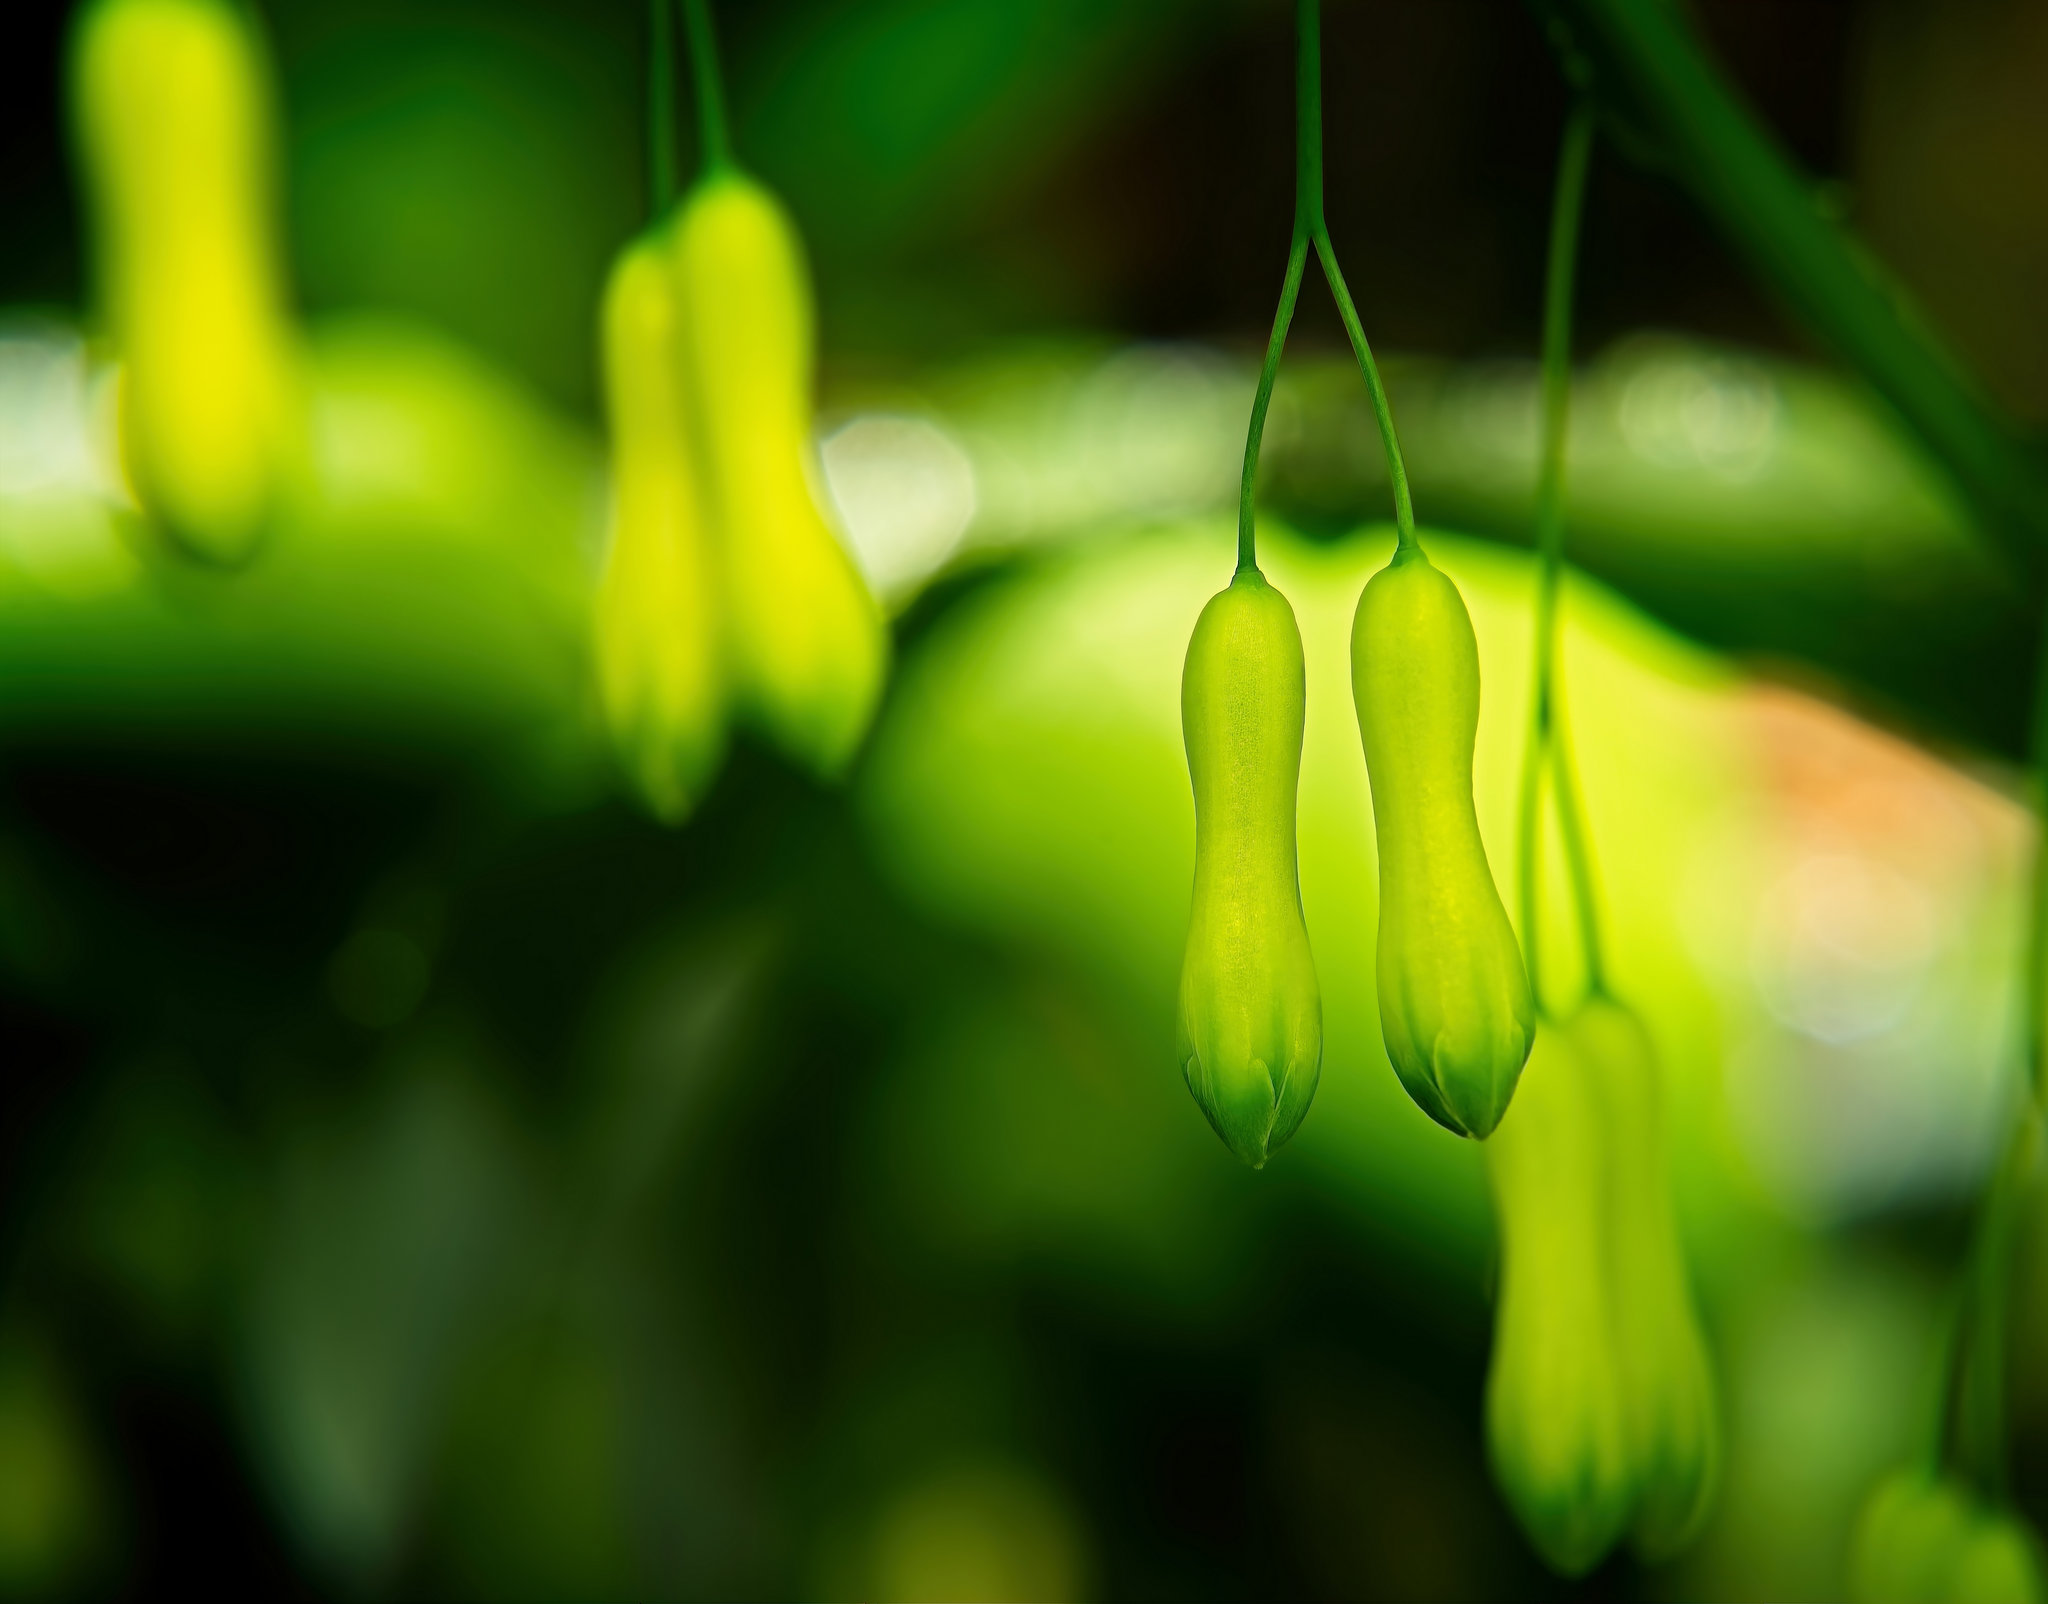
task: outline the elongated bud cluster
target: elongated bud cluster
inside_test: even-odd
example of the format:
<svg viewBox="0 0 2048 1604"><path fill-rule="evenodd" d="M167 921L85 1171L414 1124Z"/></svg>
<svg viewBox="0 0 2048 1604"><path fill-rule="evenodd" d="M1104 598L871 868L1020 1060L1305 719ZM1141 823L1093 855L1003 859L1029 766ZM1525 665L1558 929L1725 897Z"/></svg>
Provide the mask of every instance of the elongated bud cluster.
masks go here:
<svg viewBox="0 0 2048 1604"><path fill-rule="evenodd" d="M776 199L746 175L721 167L694 186L675 217L621 253L605 303L605 358L614 452L614 526L597 602L597 656L606 712L625 769L650 812L671 823L683 818L710 783L724 749L728 711L821 778L836 778L851 760L872 718L887 669L887 625L862 576L818 511L808 475L813 324L809 286L796 233Z"/></svg>
<svg viewBox="0 0 2048 1604"><path fill-rule="evenodd" d="M1501 1233L1501 1284L1487 1402L1489 1448L1496 1475L1523 1526L1549 1564L1568 1575L1586 1571L1627 1532L1646 1559L1666 1558L1694 1537L1710 1505L1720 1456L1713 1378L1691 1298L1670 1197L1655 1056L1638 1020L1614 1003L1596 998L1566 1025L1541 1030L1512 1109L1484 1147Z"/></svg>
<svg viewBox="0 0 2048 1604"><path fill-rule="evenodd" d="M808 479L813 321L810 287L797 234L776 197L742 173L717 170L691 190L675 223L674 257L683 314L685 360L697 421L710 519L722 570L726 642L736 710L792 758L825 778L838 775L852 759L872 717L887 669L889 637L879 608L860 573L819 513Z"/></svg>
<svg viewBox="0 0 2048 1604"><path fill-rule="evenodd" d="M1434 1119L1460 1135L1486 1137L1507 1108L1535 1035L1532 1000L1522 958L1488 867L1472 797L1472 768L1479 709L1479 669L1475 636L1458 588L1418 550L1402 552L1366 585L1355 614L1351 651L1355 705L1371 785L1380 870L1377 984L1383 1038L1393 1066L1413 1100Z"/></svg>
<svg viewBox="0 0 2048 1604"><path fill-rule="evenodd" d="M107 318L124 363L120 435L127 474L144 505L181 545L208 559L233 562L247 555L262 534L292 466L300 418L293 344L285 310L273 204L273 113L264 56L244 14L223 0L95 0L78 23L71 63L76 133L94 225L95 266Z"/></svg>
<svg viewBox="0 0 2048 1604"><path fill-rule="evenodd" d="M1849 1596L1857 1604L2037 1604L2048 1596L2039 1543L2018 1515L1988 1506L1955 1481L1918 1468L1892 1474L1872 1493L1859 1519L1850 1557Z"/></svg>
<svg viewBox="0 0 2048 1604"><path fill-rule="evenodd" d="M602 338L613 457L612 532L597 593L595 644L605 710L624 768L650 812L667 823L681 820L706 789L724 749L724 709L715 572L685 393L681 315L670 241L659 233L629 244L615 265L605 293Z"/></svg>
<svg viewBox="0 0 2048 1604"><path fill-rule="evenodd" d="M1183 726L1196 809L1197 848L1192 915L1181 977L1179 1051L1188 1086L1225 1144L1256 1169L1296 1131L1316 1091L1322 1050L1320 994L1299 897L1296 806L1305 717L1305 661L1294 610L1255 568L1245 568L1204 607L1190 641L1182 685Z"/></svg>

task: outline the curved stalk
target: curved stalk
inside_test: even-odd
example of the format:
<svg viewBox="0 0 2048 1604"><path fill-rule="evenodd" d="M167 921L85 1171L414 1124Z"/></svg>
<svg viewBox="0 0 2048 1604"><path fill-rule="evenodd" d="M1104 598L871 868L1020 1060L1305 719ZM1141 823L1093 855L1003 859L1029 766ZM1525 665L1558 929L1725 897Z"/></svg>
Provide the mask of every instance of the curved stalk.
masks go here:
<svg viewBox="0 0 2048 1604"><path fill-rule="evenodd" d="M1536 510L1537 588L1533 634L1530 707L1520 781L1518 820L1518 899L1525 959L1538 1009L1544 1008L1539 961L1542 779L1547 765L1553 780L1589 986L1597 994L1605 987L1588 829L1570 753L1557 660L1558 605L1563 559L1563 512L1570 395L1571 325L1577 254L1594 127L1593 108L1583 97L1572 109L1561 143L1550 232L1542 340L1542 425Z"/></svg>

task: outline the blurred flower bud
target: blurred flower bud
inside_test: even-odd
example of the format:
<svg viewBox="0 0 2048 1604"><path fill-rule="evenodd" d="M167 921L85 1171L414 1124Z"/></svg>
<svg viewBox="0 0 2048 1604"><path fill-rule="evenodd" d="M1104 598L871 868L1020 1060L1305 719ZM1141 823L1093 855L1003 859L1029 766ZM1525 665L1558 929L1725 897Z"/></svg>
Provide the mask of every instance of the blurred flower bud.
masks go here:
<svg viewBox="0 0 2048 1604"><path fill-rule="evenodd" d="M1640 1483L1631 1455L1631 1425L1623 1388L1609 1261L1610 1154L1595 1076L1569 1033L1541 1026L1512 1107L1483 1148L1500 1227L1501 1275L1486 1405L1489 1448L1495 1474L1523 1527L1547 1562L1568 1576L1584 1573L1604 1555L1629 1524Z"/></svg>
<svg viewBox="0 0 2048 1604"><path fill-rule="evenodd" d="M603 357L612 438L613 504L610 540L596 599L595 646L605 712L623 765L650 812L668 823L682 819L705 791L724 751L724 714L715 575L684 395L680 319L672 256L665 239L657 235L638 239L624 250L613 267L603 306Z"/></svg>
<svg viewBox="0 0 2048 1604"><path fill-rule="evenodd" d="M1637 1548L1650 1560L1666 1558L1692 1541L1710 1508L1719 1462L1719 1425L1712 1371L1691 1295L1670 1189L1659 1066L1649 1037L1633 1013L1608 999L1594 998L1564 1027L1584 1065L1605 1123L1610 1194L1604 1213L1607 1222L1616 1346L1630 1434L1630 1454L1641 1488L1633 1528Z"/></svg>
<svg viewBox="0 0 2048 1604"><path fill-rule="evenodd" d="M683 305L686 361L720 557L730 669L738 711L792 757L825 778L835 776L850 762L872 718L886 671L889 641L881 611L854 562L825 523L809 484L813 320L809 286L798 236L778 200L756 182L729 168L714 171L689 193L675 224L675 259Z"/></svg>
<svg viewBox="0 0 2048 1604"><path fill-rule="evenodd" d="M1853 1539L1849 1572L1849 1593L1856 1604L2037 1604L2048 1595L2037 1541L2020 1519L1987 1507L1958 1482L1915 1467L1897 1472L1882 1481L1866 1502Z"/></svg>
<svg viewBox="0 0 2048 1604"><path fill-rule="evenodd" d="M2033 1534L2017 1516L1983 1513L1975 1523L1955 1559L1946 1596L1950 1604L2040 1604L2048 1595L2039 1546Z"/></svg>
<svg viewBox="0 0 2048 1604"><path fill-rule="evenodd" d="M85 10L73 40L71 89L76 133L93 225L96 275L106 317L122 357L121 436L126 471L143 505L184 547L210 560L236 561L250 553L272 514L301 436L294 346L285 311L273 201L275 135L267 65L245 11L220 0L97 0Z"/></svg>
<svg viewBox="0 0 2048 1604"><path fill-rule="evenodd" d="M1189 1088L1224 1142L1256 1169L1299 1127L1317 1088L1322 1047L1320 993L1301 908L1297 859L1296 805L1305 716L1305 667L1302 643L1292 608L1255 568L1246 568L1204 607L1189 643L1182 686L1183 726L1196 809L1197 845L1193 903L1180 989L1180 1058Z"/></svg>

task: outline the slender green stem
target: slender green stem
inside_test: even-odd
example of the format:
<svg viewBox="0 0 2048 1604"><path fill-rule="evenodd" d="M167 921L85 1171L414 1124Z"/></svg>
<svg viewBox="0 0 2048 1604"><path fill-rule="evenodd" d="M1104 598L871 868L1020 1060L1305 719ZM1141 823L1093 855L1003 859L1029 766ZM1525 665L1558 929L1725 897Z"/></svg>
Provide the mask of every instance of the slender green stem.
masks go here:
<svg viewBox="0 0 2048 1604"><path fill-rule="evenodd" d="M1319 0L1297 0L1297 241L1304 230L1312 240L1367 385L1387 459L1395 509L1399 554L1419 551L1407 477L1388 399L1375 361L1336 258L1324 217L1320 71Z"/></svg>
<svg viewBox="0 0 2048 1604"><path fill-rule="evenodd" d="M1296 198L1295 229L1298 234L1312 234L1323 225L1323 158L1320 79L1320 33L1319 0L1296 0L1297 61L1296 66Z"/></svg>
<svg viewBox="0 0 2048 1604"><path fill-rule="evenodd" d="M1920 1395L1913 1412L1911 1467L1931 1476L1943 1473L1947 1455L1950 1412L1960 1367L1958 1357L1968 1301L1968 1277L1961 1277L1945 1291L1941 1304L1930 1362L1919 1384Z"/></svg>
<svg viewBox="0 0 2048 1604"><path fill-rule="evenodd" d="M1295 306L1309 242L1313 242L1366 381L1387 457L1395 507L1399 555L1419 552L1406 471L1384 386L1335 255L1323 216L1323 154L1321 121L1319 0L1297 0L1297 101L1296 206L1287 273L1254 400L1240 489L1238 569L1257 568L1253 497L1257 463L1274 380Z"/></svg>
<svg viewBox="0 0 2048 1604"><path fill-rule="evenodd" d="M671 0L650 0L650 25L648 45L648 166L650 218L658 219L666 211L675 194L675 68Z"/></svg>
<svg viewBox="0 0 2048 1604"><path fill-rule="evenodd" d="M732 164L732 149L717 47L708 0L681 0L690 50L699 126L702 168L709 174Z"/></svg>
<svg viewBox="0 0 2048 1604"><path fill-rule="evenodd" d="M1264 430L1277 370L1294 312L1305 265L1307 240L1299 226L1295 227L1280 298L1256 390L1247 436L1240 489L1237 569L1257 569L1254 506L1255 479Z"/></svg>
<svg viewBox="0 0 2048 1604"><path fill-rule="evenodd" d="M2040 1111L2030 1096L2016 1112L2005 1150L1981 1208L1963 1275L1962 1308L1955 1352L1959 1368L1955 1381L1949 1446L1956 1467L1983 1495L1995 1502L2005 1498L2007 1479L2006 1402L2007 1347L2014 1238L2020 1203L2034 1167L2040 1136Z"/></svg>
<svg viewBox="0 0 2048 1604"><path fill-rule="evenodd" d="M1533 998L1540 1012L1545 1010L1540 966L1540 930L1539 923L1542 837L1541 822L1543 755L1547 750L1547 732L1533 716L1526 734L1518 800L1517 837L1518 868L1517 903L1524 960Z"/></svg>
<svg viewBox="0 0 2048 1604"><path fill-rule="evenodd" d="M1588 993L1597 997L1607 993L1604 945L1598 914L1597 878L1592 857L1591 834L1574 765L1569 724L1562 693L1561 672L1552 680L1558 696L1552 712L1549 742L1553 782L1558 800L1560 828L1571 883Z"/></svg>
<svg viewBox="0 0 2048 1604"><path fill-rule="evenodd" d="M2029 1090L2036 1106L2048 1110L2048 634L2044 634L2037 666L2031 755L2037 828L2033 880L2033 899L2024 985L2026 1046Z"/></svg>
<svg viewBox="0 0 2048 1604"><path fill-rule="evenodd" d="M1589 841L1563 714L1557 638L1564 537L1564 491L1570 396L1571 330L1577 254L1594 127L1593 108L1583 97L1570 113L1561 144L1553 202L1543 317L1541 381L1542 414L1536 510L1537 588L1533 634L1530 705L1520 783L1518 830L1518 885L1523 944L1532 990L1541 1005L1540 937L1541 811L1542 780L1547 765L1553 778L1590 990L1604 990L1604 971Z"/></svg>
<svg viewBox="0 0 2048 1604"><path fill-rule="evenodd" d="M2026 1082L2003 1155L1982 1203L1960 1281L1958 1318L1950 1349L1949 1415L1944 1440L1957 1468L1989 1499L2005 1497L2007 1470L2006 1413L2007 1346L2015 1228L2019 1207L2033 1173L2048 1109L2048 851L2037 831L2030 927L2024 979ZM2037 674L2033 753L2037 822L2048 832L2048 644L2044 646Z"/></svg>
<svg viewBox="0 0 2048 1604"><path fill-rule="evenodd" d="M1250 417L1240 489L1238 545L1238 571L1256 570L1255 478L1273 386L1296 305L1311 230L1321 224L1322 184L1319 41L1319 0L1297 0L1296 149L1296 187L1295 210L1288 262Z"/></svg>
<svg viewBox="0 0 2048 1604"><path fill-rule="evenodd" d="M1408 480L1389 401L1381 377L1340 269L1329 235L1319 216L1313 235L1317 251L1368 389L1387 460L1397 528L1397 555L1413 554L1419 550Z"/></svg>

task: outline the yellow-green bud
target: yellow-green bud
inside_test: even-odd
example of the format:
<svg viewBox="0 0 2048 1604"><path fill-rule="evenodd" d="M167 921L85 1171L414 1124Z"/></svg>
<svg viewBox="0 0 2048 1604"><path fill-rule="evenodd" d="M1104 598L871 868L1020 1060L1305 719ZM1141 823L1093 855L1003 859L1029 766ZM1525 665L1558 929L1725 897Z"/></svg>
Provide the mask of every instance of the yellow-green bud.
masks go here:
<svg viewBox="0 0 2048 1604"><path fill-rule="evenodd" d="M1956 1557L1950 1574L1946 1604L2039 1604L2048 1594L2038 1543L2017 1517L1985 1513L1981 1514Z"/></svg>
<svg viewBox="0 0 2048 1604"><path fill-rule="evenodd" d="M183 546L214 561L244 558L262 534L293 464L301 424L296 359L285 310L273 204L273 116L265 56L242 11L220 0L95 0L78 25L71 58L74 121L92 218L98 291L124 364L120 400L122 452L129 479L145 506Z"/></svg>
<svg viewBox="0 0 2048 1604"><path fill-rule="evenodd" d="M1849 1595L1858 1604L2039 1604L2048 1595L2038 1543L2018 1517L1989 1508L1952 1480L1916 1468L1896 1472L1880 1483L1866 1502L1853 1539L1849 1568Z"/></svg>
<svg viewBox="0 0 2048 1604"><path fill-rule="evenodd" d="M1299 898L1296 809L1305 715L1305 655L1292 607L1254 568L1245 568L1204 607L1189 643L1182 686L1183 727L1196 810L1197 842L1192 912L1180 988L1179 1054L1189 1088L1225 1144L1256 1169L1295 1132L1315 1095L1322 1051L1320 992Z"/></svg>
<svg viewBox="0 0 2048 1604"><path fill-rule="evenodd" d="M724 751L723 689L718 628L717 585L683 387L681 329L672 253L658 234L635 241L619 255L606 289L602 318L603 358L612 438L613 498L610 540L596 598L595 648L605 712L624 768L650 811L668 823L682 820L707 787Z"/></svg>
<svg viewBox="0 0 2048 1604"><path fill-rule="evenodd" d="M1540 1030L1512 1108L1483 1148L1500 1228L1501 1267L1494 1343L1486 1394L1488 1444L1494 1472L1518 1518L1546 1562L1567 1575L1582 1574L1604 1555L1630 1523L1639 1483L1632 1459L1629 1413L1622 1392L1608 1253L1609 1155L1595 1078L1567 1033L1546 1028Z"/></svg>
<svg viewBox="0 0 2048 1604"><path fill-rule="evenodd" d="M722 572L730 671L739 712L794 759L826 778L838 775L852 758L871 720L886 672L889 638L880 610L857 567L820 515L809 485L813 319L809 284L798 236L778 200L757 182L729 168L706 177L687 196L675 227L675 258L683 297L686 356Z"/></svg>
<svg viewBox="0 0 2048 1604"><path fill-rule="evenodd" d="M1633 1529L1637 1549L1650 1560L1666 1558L1692 1541L1710 1508L1719 1465L1720 1435L1713 1375L1690 1291L1671 1193L1659 1067L1649 1036L1633 1013L1608 999L1593 998L1566 1026L1604 1118L1610 1191L1606 1210L1616 1347L1629 1428L1631 1460L1641 1485Z"/></svg>
<svg viewBox="0 0 2048 1604"><path fill-rule="evenodd" d="M1458 1134L1486 1137L1506 1110L1535 1035L1531 993L1518 946L1490 874L1472 800L1472 770L1480 691L1476 640L1463 602L1453 582L1417 551L1401 553L1366 585L1357 607L1352 636L1352 676L1356 710L1371 784L1380 873L1377 987L1383 1036L1391 1062L1410 1095L1431 1117Z"/></svg>

